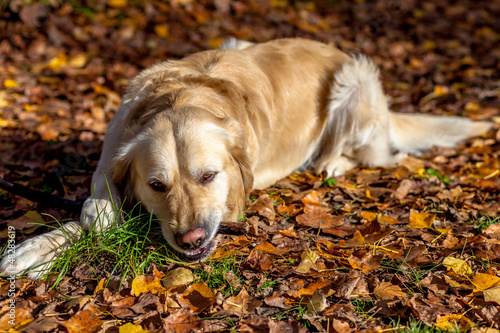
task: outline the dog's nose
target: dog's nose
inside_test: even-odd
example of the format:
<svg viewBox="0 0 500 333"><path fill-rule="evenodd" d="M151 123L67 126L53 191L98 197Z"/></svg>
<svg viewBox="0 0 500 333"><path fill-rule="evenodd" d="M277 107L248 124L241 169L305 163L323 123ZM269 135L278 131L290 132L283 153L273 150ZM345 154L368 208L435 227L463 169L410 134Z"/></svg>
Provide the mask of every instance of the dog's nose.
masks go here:
<svg viewBox="0 0 500 333"><path fill-rule="evenodd" d="M195 228L197 229L190 230L183 234L177 237L177 243L183 248L188 250L191 249L195 249L201 246L203 243L206 236L205 230L202 228Z"/></svg>

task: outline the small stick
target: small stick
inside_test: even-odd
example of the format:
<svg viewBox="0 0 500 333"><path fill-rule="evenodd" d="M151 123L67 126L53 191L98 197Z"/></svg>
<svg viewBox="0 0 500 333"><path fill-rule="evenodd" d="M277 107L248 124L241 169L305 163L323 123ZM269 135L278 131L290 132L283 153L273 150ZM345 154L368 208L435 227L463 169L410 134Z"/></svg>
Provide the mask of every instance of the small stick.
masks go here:
<svg viewBox="0 0 500 333"><path fill-rule="evenodd" d="M5 190L10 193L25 198L29 200L49 207L63 209L70 211L79 211L82 207L82 203L67 199L62 198L58 196L48 193L36 190L17 184L11 182L6 180L0 175L0 188Z"/></svg>

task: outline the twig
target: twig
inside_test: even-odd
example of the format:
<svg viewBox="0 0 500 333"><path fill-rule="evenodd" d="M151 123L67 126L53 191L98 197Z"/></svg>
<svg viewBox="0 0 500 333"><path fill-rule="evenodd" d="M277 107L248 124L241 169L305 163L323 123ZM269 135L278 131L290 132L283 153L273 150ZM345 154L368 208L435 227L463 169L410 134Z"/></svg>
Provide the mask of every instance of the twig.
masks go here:
<svg viewBox="0 0 500 333"><path fill-rule="evenodd" d="M63 209L70 211L79 211L82 207L82 203L80 202L62 198L58 196L48 193L36 190L17 184L10 182L6 180L0 175L0 188L5 190L10 193L25 198L29 200L49 207Z"/></svg>

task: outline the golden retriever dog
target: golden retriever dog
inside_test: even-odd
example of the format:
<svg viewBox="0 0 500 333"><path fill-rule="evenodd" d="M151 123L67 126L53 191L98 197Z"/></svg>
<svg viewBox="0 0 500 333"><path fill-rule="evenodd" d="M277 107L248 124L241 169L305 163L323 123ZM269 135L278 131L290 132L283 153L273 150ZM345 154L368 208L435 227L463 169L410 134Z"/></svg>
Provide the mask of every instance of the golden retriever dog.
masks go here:
<svg viewBox="0 0 500 333"><path fill-rule="evenodd" d="M92 195L85 201L80 223L70 222L62 228L28 240L16 247L14 264L5 257L1 265L3 271L17 274L38 267L27 274L34 278L41 276L50 266L50 262L84 230L95 229L102 232L120 221L121 203L139 203L159 219L165 240L184 260L195 261L207 258L216 245L214 239L221 221L236 221L251 190L264 188L297 170L325 171L329 176L340 175L359 164L373 167L395 165L406 153L418 153L434 145L454 146L458 141L481 134L491 127L490 122L474 122L465 118L396 113L389 110L387 98L382 89L377 67L365 56L352 57L332 46L306 39L282 39L260 44L232 40L221 49L197 53L180 60L163 62L145 70L132 81L120 107L110 123L106 134L102 155L93 178Z"/></svg>

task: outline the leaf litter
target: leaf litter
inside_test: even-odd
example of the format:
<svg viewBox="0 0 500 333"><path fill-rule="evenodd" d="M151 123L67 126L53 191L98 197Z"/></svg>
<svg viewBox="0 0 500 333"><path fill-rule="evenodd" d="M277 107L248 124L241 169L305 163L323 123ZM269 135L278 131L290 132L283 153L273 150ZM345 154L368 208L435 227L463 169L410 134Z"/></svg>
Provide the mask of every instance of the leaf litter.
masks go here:
<svg viewBox="0 0 500 333"><path fill-rule="evenodd" d="M14 182L81 202L89 195L90 179L98 160L107 123L116 110L129 80L144 68L162 60L216 47L228 36L259 42L279 37L299 36L333 43L346 52L369 54L380 67L384 87L395 111L465 115L475 119L490 119L496 122L495 131L458 145L457 149L434 148L423 156L408 156L393 168L370 169L361 166L334 180L307 173L290 175L269 189L253 192L242 223L223 225L229 232L219 235L219 246L209 262L194 264L168 261L161 266L150 265L142 271L116 271L108 256L74 267L54 288L55 274L42 281L15 280L16 323L9 323L9 280L0 280L0 330L14 329L25 332L128 332L171 331L175 332L264 331L374 332L402 328L415 320L443 331L499 332L500 328L500 300L499 157L500 119L498 26L494 13L500 11L498 2L451 1L407 3L380 1L196 1L98 1L91 5L77 1L60 3L12 0L0 14L0 176ZM8 239L8 226L15 226L17 242L57 227L58 222L78 218L75 212L52 209L0 191L0 241Z"/></svg>

